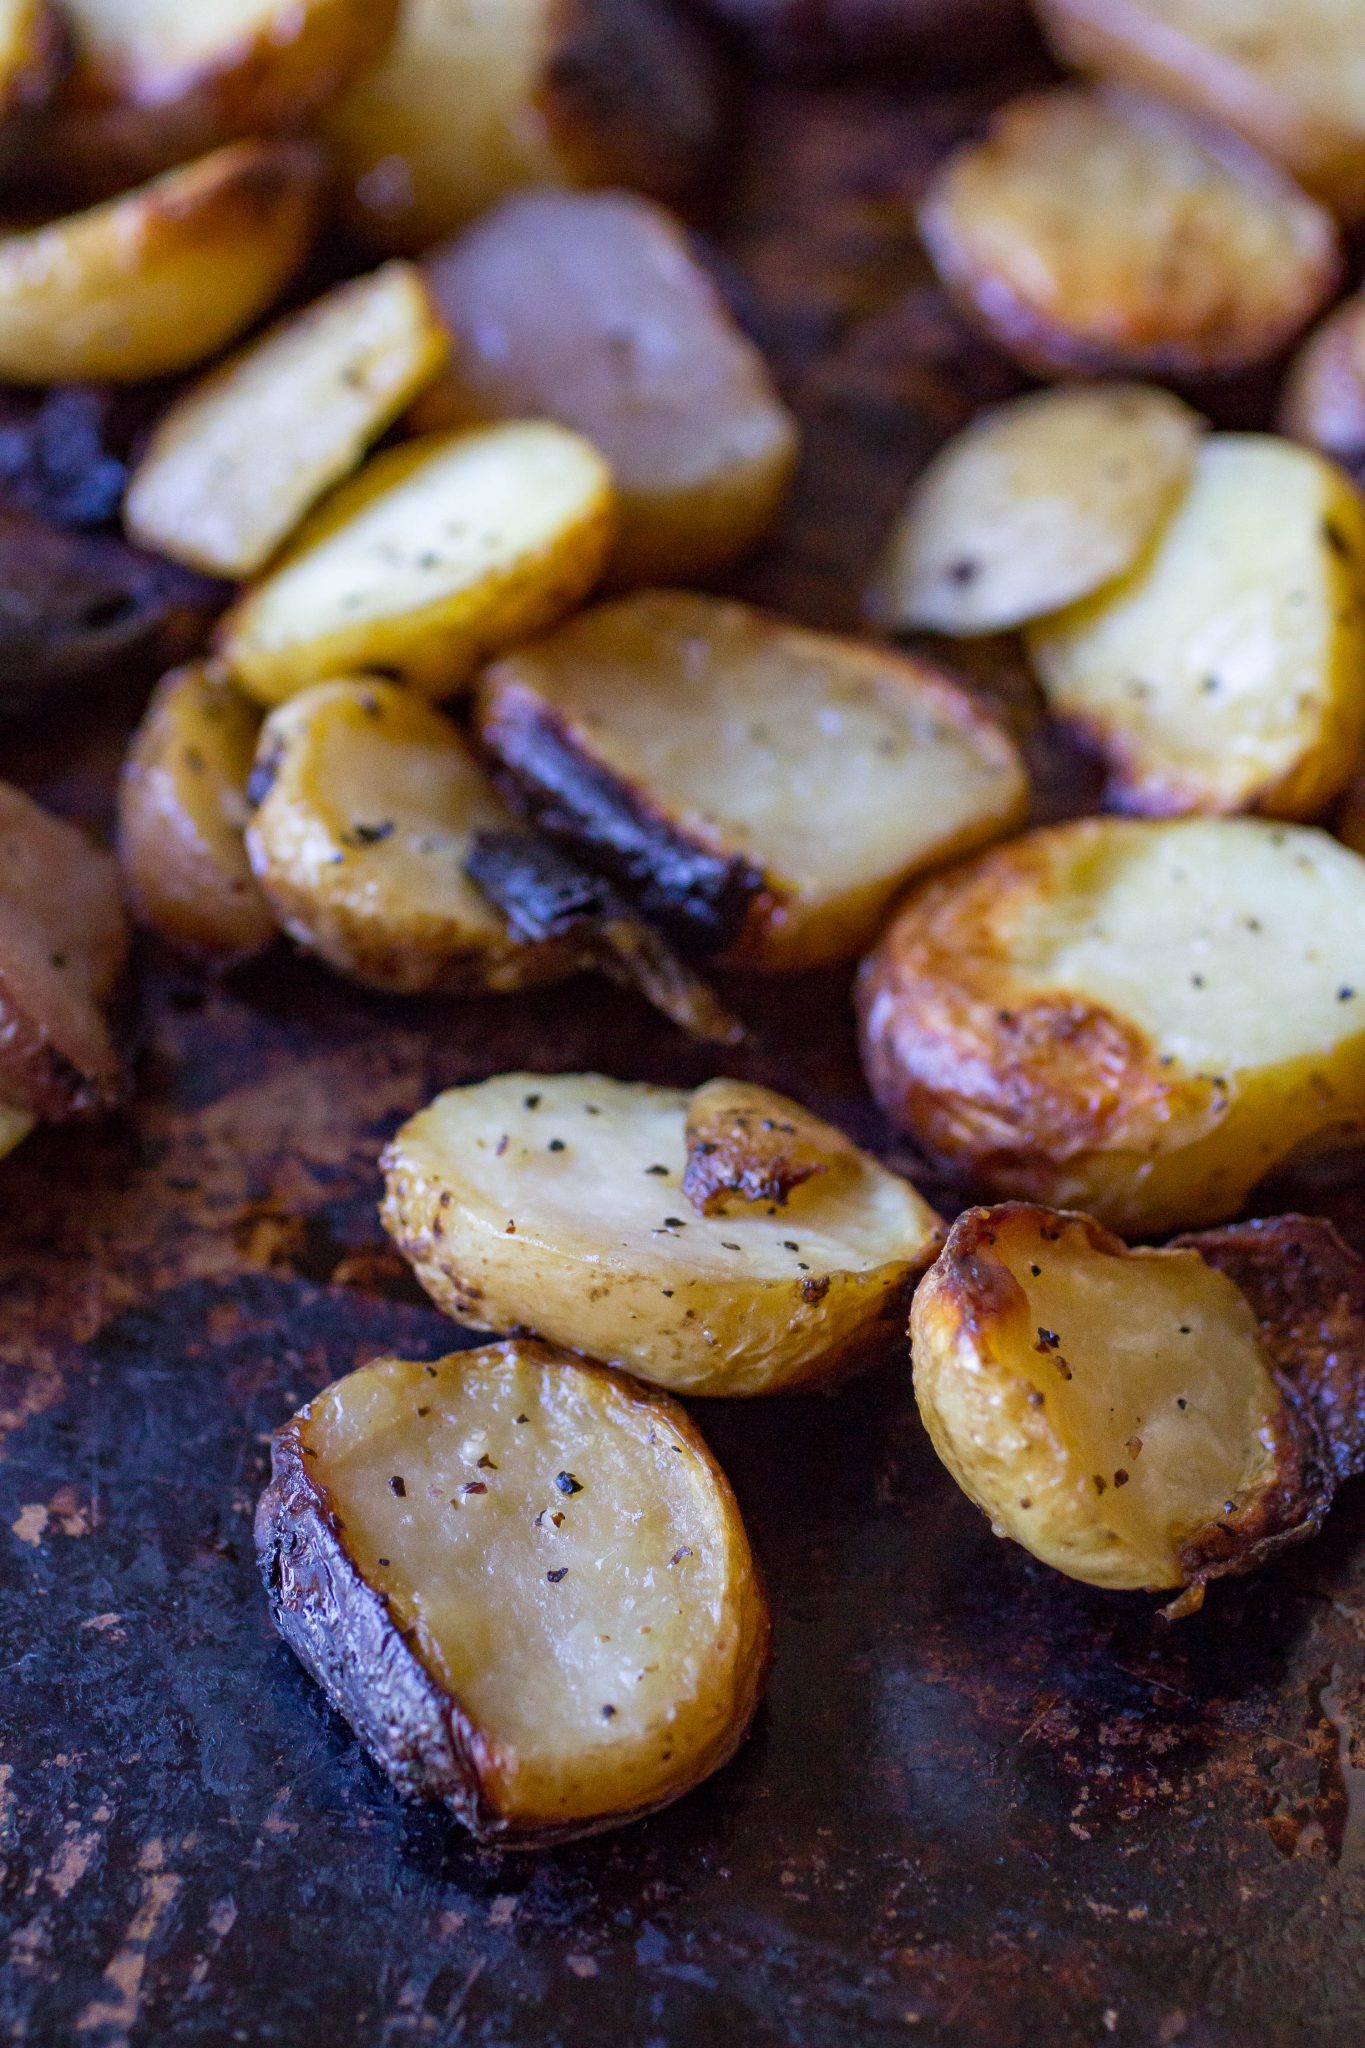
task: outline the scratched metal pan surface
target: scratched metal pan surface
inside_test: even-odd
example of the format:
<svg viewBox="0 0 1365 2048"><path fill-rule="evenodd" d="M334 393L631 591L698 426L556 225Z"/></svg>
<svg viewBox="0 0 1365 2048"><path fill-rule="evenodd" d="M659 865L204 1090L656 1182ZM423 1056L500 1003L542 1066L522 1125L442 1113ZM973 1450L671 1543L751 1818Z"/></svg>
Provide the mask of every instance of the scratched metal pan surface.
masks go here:
<svg viewBox="0 0 1365 2048"><path fill-rule="evenodd" d="M251 1558L250 1525L272 1428L312 1390L384 1350L434 1357L459 1340L384 1249L374 1217L380 1142L437 1088L517 1064L696 1082L707 1063L631 1000L590 983L525 1002L411 1008L363 995L281 955L213 989L154 956L144 964L139 1099L119 1126L26 1145L0 1183L0 1537L4 1541L0 1780L5 1955L0 2034L38 2047L171 2048L238 2042L317 2048L434 2043L851 2048L915 2041L986 2048L1118 2043L1244 2048L1359 2042L1365 1981L1365 1760L1351 1736L1365 1705L1365 1491L1348 1490L1321 1539L1172 1628L1143 1600L1074 1586L999 1543L937 1465L916 1420L903 1358L831 1398L701 1410L771 1578L779 1642L770 1695L753 1739L721 1776L668 1812L618 1834L537 1856L478 1851L436 1812L403 1808L271 1632ZM927 452L975 409L1015 388L1007 365L963 334L920 264L906 206L930 161L982 110L982 96L910 100L789 84L761 89L751 105L721 265L805 420L809 451L788 523L739 585L815 624L849 625L878 538ZM738 997L756 1029L741 1070L789 1089L907 1164L860 1089L844 986L830 981ZM110 700L96 719L15 742L6 768L69 814L107 822L113 766L131 708ZM1005 657L981 673L1034 746L1045 814L1083 806L1094 791L1081 765L1042 743L1028 692ZM1361 1240L1356 1186L1344 1180L1311 1196ZM1221 403L1253 420L1266 398L1248 390Z"/></svg>

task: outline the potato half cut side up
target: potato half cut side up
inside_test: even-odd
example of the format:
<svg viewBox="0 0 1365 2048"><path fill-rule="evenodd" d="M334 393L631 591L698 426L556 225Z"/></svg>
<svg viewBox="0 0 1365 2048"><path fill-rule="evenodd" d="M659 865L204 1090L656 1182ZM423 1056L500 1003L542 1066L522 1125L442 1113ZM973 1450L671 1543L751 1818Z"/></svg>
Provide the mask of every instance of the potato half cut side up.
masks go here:
<svg viewBox="0 0 1365 2048"><path fill-rule="evenodd" d="M446 1092L401 1129L385 1153L384 1223L439 1306L476 1326L502 1332L526 1328L684 1394L742 1396L826 1384L875 1356L903 1325L910 1286L940 1242L938 1218L910 1185L798 1105L767 1089L721 1081L694 1093L583 1075L512 1074Z"/></svg>
<svg viewBox="0 0 1365 2048"><path fill-rule="evenodd" d="M761 1695L771 1634L767 1604L731 1488L692 1422L667 1396L538 1343L518 1341L460 1353L428 1365L385 1358L328 1387L274 1436L272 1482L257 1510L256 1542L274 1619L282 1635L402 1795L440 1799L481 1840L507 1847L537 1846L623 1824L679 1798L726 1762L741 1743Z"/></svg>
<svg viewBox="0 0 1365 2048"><path fill-rule="evenodd" d="M920 479L889 542L868 607L878 622L894 628L925 628L955 635L977 635L1014 628L1087 596L1132 567L1177 505L1190 477L1203 425L1198 416L1171 394L1151 385L1105 384L1031 394L981 415L941 450Z"/></svg>
<svg viewBox="0 0 1365 2048"><path fill-rule="evenodd" d="M1218 434L1202 444L1188 493L1148 553L1125 578L1029 630L1028 649L1051 709L1107 758L1111 807L1156 815L1253 809L1272 816L1309 819L1319 814L1346 783L1365 741L1365 508L1350 477L1315 452L1267 434Z"/></svg>
<svg viewBox="0 0 1365 2048"><path fill-rule="evenodd" d="M552 625L593 589L609 553L616 525L610 470L583 438L548 421L526 421L428 437L384 451L319 507L275 566L234 607L220 627L219 651L241 686L263 703L274 704L315 682L364 669L379 670L429 698L453 696L482 659Z"/></svg>
<svg viewBox="0 0 1365 2048"><path fill-rule="evenodd" d="M397 261L370 276L349 281L273 330L178 399L159 423L129 485L125 506L127 530L141 544L210 574L241 579L259 572L324 493L344 479L404 407L442 369L449 351L448 337L416 270Z"/></svg>
<svg viewBox="0 0 1365 2048"><path fill-rule="evenodd" d="M248 141L226 147L106 203L42 226L0 235L0 380L40 386L63 381L139 381L186 369L232 342L275 300L303 258L314 230L320 182L320 157L309 143Z"/></svg>
<svg viewBox="0 0 1365 2048"><path fill-rule="evenodd" d="M545 414L586 435L610 462L620 497L621 526L610 574L615 582L684 581L705 576L742 554L770 526L786 489L797 453L797 430L756 347L740 332L678 220L631 194L542 191L512 198L427 262L428 280L459 345L449 373L419 404L415 417L422 425L449 426L470 421Z"/></svg>
<svg viewBox="0 0 1365 2048"><path fill-rule="evenodd" d="M1002 729L963 692L929 666L865 644L811 632L735 603L689 594L653 591L597 607L492 667L480 681L476 727L509 798L544 830L636 892L645 909L684 941L738 965L774 971L829 965L856 956L873 938L895 893L912 875L1009 830L1026 811L1028 781L1016 750Z"/></svg>
<svg viewBox="0 0 1365 2048"><path fill-rule="evenodd" d="M1234 372L1272 357L1327 303L1341 275L1340 237L1329 214L1240 139L1131 93L1060 88L1014 101L996 116L985 139L962 145L938 171L921 210L921 229L940 276L965 309L1028 369L1044 375L1125 373L1192 378Z"/></svg>
<svg viewBox="0 0 1365 2048"><path fill-rule="evenodd" d="M911 1324L916 1399L939 1457L997 1530L1070 1577L1105 1587L1181 1591L1176 1613L1198 1608L1209 1580L1254 1569L1287 1544L1317 1533L1339 1483L1365 1467L1365 1265L1323 1221L1290 1215L1189 1236L1162 1250L1132 1249L1083 1214L1013 1204L966 1212L916 1296Z"/></svg>
<svg viewBox="0 0 1365 2048"><path fill-rule="evenodd" d="M1124 1233L1157 1232L1234 1216L1269 1169L1304 1152L1356 1142L1365 1128L1365 861L1314 829L1243 818L1146 822L1094 818L1032 832L923 886L909 898L862 969L859 995L865 1072L882 1107L943 1165L990 1193L1085 1208Z"/></svg>
<svg viewBox="0 0 1365 2048"><path fill-rule="evenodd" d="M357 981L398 994L508 992L561 977L577 964L573 950L557 944L519 944L501 915L466 876L464 865L476 833L505 829L512 821L457 728L436 709L391 684L361 678L315 685L272 713L262 729L248 788L247 852L260 890L284 929L302 946Z"/></svg>

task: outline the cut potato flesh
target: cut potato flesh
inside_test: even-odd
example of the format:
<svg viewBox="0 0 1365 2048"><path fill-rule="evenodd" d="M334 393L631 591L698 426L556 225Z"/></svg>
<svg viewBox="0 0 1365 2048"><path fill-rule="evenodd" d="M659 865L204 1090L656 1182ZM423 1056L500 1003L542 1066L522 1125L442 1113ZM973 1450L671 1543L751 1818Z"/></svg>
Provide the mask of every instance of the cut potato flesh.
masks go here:
<svg viewBox="0 0 1365 2048"><path fill-rule="evenodd" d="M531 421L424 439L379 454L308 521L283 559L231 612L220 630L220 651L244 689L268 705L329 676L378 669L431 698L454 694L482 658L549 626L586 596L601 573L614 533L614 498L609 469L588 442L555 424Z"/></svg>
<svg viewBox="0 0 1365 2048"><path fill-rule="evenodd" d="M260 715L213 666L195 664L164 677L131 744L120 782L118 851L126 891L135 916L179 949L225 961L244 959L266 948L277 933L275 919L253 878L244 843L247 808L246 787L255 754Z"/></svg>
<svg viewBox="0 0 1365 2048"><path fill-rule="evenodd" d="M1280 427L1286 435L1316 447L1343 464L1357 479L1365 468L1365 294L1357 293L1336 308L1308 339L1292 365L1281 402Z"/></svg>
<svg viewBox="0 0 1365 2048"><path fill-rule="evenodd" d="M941 1160L989 1191L1087 1208L1115 1229L1155 1232L1234 1215L1268 1169L1301 1149L1356 1137L1365 1126L1365 863L1318 831L1242 818L1143 823L1093 819L1031 833L921 889L905 906L862 971L861 1004L865 1069L881 1105Z"/></svg>
<svg viewBox="0 0 1365 2048"><path fill-rule="evenodd" d="M1165 99L1220 119L1288 168L1306 187L1351 219L1365 211L1365 44L1359 0L1176 0L1036 0L1043 25L1065 61L1087 72L1148 88Z"/></svg>
<svg viewBox="0 0 1365 2048"><path fill-rule="evenodd" d="M439 1798L481 1838L515 1847L595 1832L668 1804L718 1768L738 1748L756 1707L767 1665L769 1615L737 1506L725 1479L690 1420L662 1395L538 1344L519 1342L464 1352L431 1365L384 1359L329 1387L275 1436L272 1483L257 1512L257 1543L277 1627L402 1793Z"/></svg>
<svg viewBox="0 0 1365 2048"><path fill-rule="evenodd" d="M301 314L293 316L176 402L162 419L130 483L124 509L128 532L142 545L211 574L242 579L262 569L315 503L356 467L371 444L442 367L448 354L448 338L416 270L396 262L365 278L346 283Z"/></svg>
<svg viewBox="0 0 1365 2048"><path fill-rule="evenodd" d="M1160 814L1255 809L1277 817L1312 818L1345 784L1365 738L1365 507L1349 478L1317 454L1268 435L1214 435L1201 448L1189 492L1147 556L1123 581L1032 629L1029 650L1052 709L1097 744L1110 763L1110 801L1119 809Z"/></svg>
<svg viewBox="0 0 1365 2048"><path fill-rule="evenodd" d="M660 209L632 195L540 192L511 199L428 264L431 286L459 345L450 373L419 407L418 420L432 425L542 414L584 433L610 462L620 495L621 527L611 572L616 582L677 581L704 576L744 552L770 524L789 480L796 453L796 424L778 397L761 355L737 328L677 222Z"/></svg>
<svg viewBox="0 0 1365 2048"><path fill-rule="evenodd" d="M545 830L574 844L638 892L647 910L734 962L772 970L811 967L852 957L871 941L890 901L907 877L1009 829L1027 806L1026 777L1010 740L966 695L927 667L857 643L808 632L733 603L685 594L647 593L594 609L487 672L476 714L482 742L500 763L505 786Z"/></svg>
<svg viewBox="0 0 1365 2048"><path fill-rule="evenodd" d="M449 1312L493 1331L525 1327L677 1391L702 1395L752 1395L826 1383L874 1354L902 1323L909 1284L937 1247L938 1219L908 1183L850 1147L845 1138L770 1090L746 1091L755 1115L800 1123L840 1169L792 1188L785 1203L734 1201L702 1214L686 1193L688 1093L590 1076L512 1074L446 1093L400 1131L386 1153L385 1223L431 1296Z"/></svg>
<svg viewBox="0 0 1365 2048"><path fill-rule="evenodd" d="M518 945L501 917L463 872L474 834L506 827L511 820L456 729L439 711L391 685L357 678L318 685L294 698L266 720L248 790L252 810L246 843L257 882L280 922L296 941L346 975L392 992L514 990L570 971L575 957L565 947Z"/></svg>
<svg viewBox="0 0 1365 2048"><path fill-rule="evenodd" d="M0 236L0 380L41 386L61 381L139 381L190 367L236 339L276 298L306 252L316 218L320 160L310 144L246 142L230 146L108 203L35 229Z"/></svg>
<svg viewBox="0 0 1365 2048"><path fill-rule="evenodd" d="M1122 372L1185 376L1230 372L1275 355L1331 297L1342 263L1332 217L1245 144L1132 94L1060 89L1015 101L997 117L986 139L960 148L938 173L922 209L920 226L944 282L999 343L1041 374Z"/></svg>
<svg viewBox="0 0 1365 2048"><path fill-rule="evenodd" d="M1176 506L1191 474L1203 422L1173 395L1151 386L1111 384L1036 393L983 415L942 450L920 480L890 542L870 608L887 625L971 636L1014 628L1089 595L1133 566Z"/></svg>

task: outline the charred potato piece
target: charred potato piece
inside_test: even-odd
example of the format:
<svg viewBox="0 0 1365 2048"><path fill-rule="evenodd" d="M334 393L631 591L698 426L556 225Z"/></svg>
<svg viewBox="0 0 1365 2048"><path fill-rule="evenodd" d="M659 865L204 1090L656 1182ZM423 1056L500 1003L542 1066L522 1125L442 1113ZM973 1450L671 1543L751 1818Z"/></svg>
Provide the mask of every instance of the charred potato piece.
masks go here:
<svg viewBox="0 0 1365 2048"><path fill-rule="evenodd" d="M76 60L36 151L42 174L89 192L107 194L219 145L251 135L298 131L381 55L396 23L400 0L187 0L61 0Z"/></svg>
<svg viewBox="0 0 1365 2048"><path fill-rule="evenodd" d="M764 1089L727 1082L731 1126L739 1103L752 1123L749 1179L736 1131L721 1173L697 1182L709 1125L688 1127L698 1100L683 1091L580 1075L512 1074L446 1092L401 1129L385 1154L384 1223L439 1307L484 1329L526 1328L684 1394L729 1397L822 1386L871 1359L902 1322L911 1282L937 1249L939 1220L910 1185L795 1104ZM826 1175L769 1174L773 1136L829 1164Z"/></svg>
<svg viewBox="0 0 1365 2048"><path fill-rule="evenodd" d="M432 425L542 414L584 433L610 462L619 492L621 526L611 572L616 582L683 581L706 575L742 554L770 525L790 478L798 446L795 422L778 397L760 353L740 332L672 217L632 195L541 192L511 199L427 264L433 292L459 344L450 373L418 407L417 421Z"/></svg>
<svg viewBox="0 0 1365 2048"><path fill-rule="evenodd" d="M47 384L63 380L138 381L188 368L236 339L275 299L306 252L316 217L319 159L310 144L246 142L230 146L98 207L31 229L0 235L0 379L20 384Z"/></svg>
<svg viewBox="0 0 1365 2048"><path fill-rule="evenodd" d="M595 450L579 436L549 422L527 421L409 442L376 456L307 521L286 553L223 621L218 650L243 688L267 706L330 676L377 669L428 697L453 695L483 658L551 625L586 596L600 575L614 537L614 494L609 470Z"/></svg>
<svg viewBox="0 0 1365 2048"><path fill-rule="evenodd" d="M320 684L298 695L266 720L248 787L247 851L260 889L280 922L298 944L356 980L394 993L509 991L559 977L576 964L569 948L517 944L502 918L463 872L468 851L476 833L507 826L510 818L453 724L434 708L392 685L364 678Z"/></svg>
<svg viewBox="0 0 1365 2048"><path fill-rule="evenodd" d="M922 475L890 540L868 609L879 623L894 628L922 628L965 637L1012 629L1089 595L1133 567L1177 505L1190 476L1203 425L1198 416L1172 395L1154 386L1104 384L1035 393L983 414L942 449Z"/></svg>
<svg viewBox="0 0 1365 2048"><path fill-rule="evenodd" d="M1283 1217L1193 1236L1163 1250L1130 1249L1088 1217L1016 1204L967 1212L916 1295L911 1323L916 1399L939 1457L997 1530L1068 1576L1103 1587L1183 1591L1176 1612L1197 1609L1208 1580L1253 1569L1285 1545L1317 1533L1338 1484L1365 1462L1365 1265L1320 1220Z"/></svg>
<svg viewBox="0 0 1365 2048"><path fill-rule="evenodd" d="M105 1014L126 960L128 934L120 902L115 862L70 825L51 816L18 789L0 783L0 1100L8 1114L54 1123L101 1113L117 1105L125 1080Z"/></svg>
<svg viewBox="0 0 1365 2048"><path fill-rule="evenodd" d="M1116 809L1157 815L1254 810L1278 817L1309 819L1319 814L1346 783L1365 739L1365 507L1349 477L1311 450L1265 435L1213 435L1200 450L1189 492L1147 556L1123 580L1030 629L1029 652L1052 710L1098 748L1109 762L1109 802Z"/></svg>
<svg viewBox="0 0 1365 2048"><path fill-rule="evenodd" d="M450 346L439 316L413 266L395 261L371 276L348 281L306 310L289 318L177 400L163 417L132 479L124 508L128 532L141 544L210 574L241 579L261 571L321 497L356 468L370 446L444 365Z"/></svg>
<svg viewBox="0 0 1365 2048"><path fill-rule="evenodd" d="M724 92L714 53L693 24L668 0L410 0L387 56L328 116L324 129L347 190L351 220L382 247L411 254L459 228L515 189L538 184L625 185L668 199L685 197L707 172L721 136Z"/></svg>
<svg viewBox="0 0 1365 2048"><path fill-rule="evenodd" d="M1235 372L1275 356L1331 298L1341 271L1341 252L1333 219L1279 170L1235 138L1129 93L1060 89L1018 99L997 115L986 138L960 147L940 169L921 208L921 231L941 278L966 311L1027 368L1042 375L1121 373L1186 378Z"/></svg>
<svg viewBox="0 0 1365 2048"><path fill-rule="evenodd" d="M1082 71L1151 90L1165 100L1219 119L1287 168L1303 186L1352 220L1365 212L1365 42L1358 0L1205 0L1034 0L1043 26L1063 60Z"/></svg>
<svg viewBox="0 0 1365 2048"><path fill-rule="evenodd" d="M731 1488L690 1419L664 1395L536 1343L513 1341L423 1364L385 1358L328 1387L274 1436L271 1484L257 1509L256 1542L276 1627L401 1794L441 1800L482 1842L533 1847L618 1826L679 1798L728 1761L746 1734L766 1677L770 1625L767 1603Z"/></svg>
<svg viewBox="0 0 1365 2048"><path fill-rule="evenodd" d="M1010 828L1027 807L1025 774L1010 740L966 695L929 668L878 649L797 628L737 604L695 595L650 592L596 608L489 669L480 686L475 718L482 743L499 765L501 786L551 836L566 840L637 893L645 910L688 940L736 964L776 971L828 964L852 957L872 940L892 898L908 877Z"/></svg>
<svg viewBox="0 0 1365 2048"><path fill-rule="evenodd" d="M1085 1208L1129 1235L1216 1221L1236 1213L1266 1171L1299 1151L1356 1137L1365 1125L1365 862L1316 830L1243 818L1149 823L1096 818L1032 832L923 887L908 901L863 969L860 993L864 1063L876 1098L932 1155L988 1192Z"/></svg>
<svg viewBox="0 0 1365 2048"><path fill-rule="evenodd" d="M276 935L276 921L253 878L244 843L247 808L246 786L255 755L260 715L213 665L195 664L164 677L132 741L119 784L118 853L127 897L135 917L182 951L229 963L264 951Z"/></svg>
<svg viewBox="0 0 1365 2048"><path fill-rule="evenodd" d="M1358 479L1365 473L1365 293L1356 293L1333 311L1310 336L1292 364L1281 401L1280 424L1282 433L1319 449L1342 464Z"/></svg>

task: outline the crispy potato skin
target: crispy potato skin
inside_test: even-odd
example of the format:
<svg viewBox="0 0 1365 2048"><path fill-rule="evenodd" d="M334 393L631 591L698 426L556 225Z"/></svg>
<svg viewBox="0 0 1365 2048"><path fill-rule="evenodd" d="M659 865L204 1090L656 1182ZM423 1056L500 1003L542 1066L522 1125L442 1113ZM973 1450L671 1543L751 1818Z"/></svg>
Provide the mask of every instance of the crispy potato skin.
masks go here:
<svg viewBox="0 0 1365 2048"><path fill-rule="evenodd" d="M0 379L43 386L56 381L138 381L188 368L236 338L276 297L306 251L316 221L321 159L309 143L254 141L231 145L106 204L35 229L0 237Z"/></svg>
<svg viewBox="0 0 1365 2048"><path fill-rule="evenodd" d="M724 1726L709 1749L693 1756L649 1804L558 1826L542 1816L503 1813L496 1804L494 1746L426 1667L395 1622L383 1594L366 1581L346 1547L345 1535L327 1495L308 1468L306 1409L276 1432L272 1445L272 1479L258 1506L255 1524L257 1554L276 1628L403 1797L439 1799L480 1841L506 1848L540 1848L624 1825L673 1802L723 1766L741 1745L758 1707L771 1658L771 1622L767 1599L728 1481L685 1411L658 1391L530 1340L473 1353L475 1359L513 1352L545 1369L587 1375L627 1406L654 1414L707 1468L730 1527L733 1588L727 1622L738 1644L733 1697Z"/></svg>
<svg viewBox="0 0 1365 2048"><path fill-rule="evenodd" d="M196 663L163 678L133 739L121 773L118 803L118 857L133 915L183 952L226 965L263 952L277 934L276 920L255 882L245 850L246 786L255 753L260 714L233 690L222 671Z"/></svg>
<svg viewBox="0 0 1365 2048"><path fill-rule="evenodd" d="M1342 272L1342 251L1332 218L1275 167L1237 140L1127 92L1058 89L1013 101L996 117L985 139L959 148L939 170L920 211L921 233L944 283L963 308L1030 371L1046 377L1126 373L1187 379L1230 374L1275 356L1331 298Z"/></svg>
<svg viewBox="0 0 1365 2048"><path fill-rule="evenodd" d="M1335 309L1307 339L1291 366L1281 398L1280 430L1291 438L1317 448L1343 465L1358 481L1365 468L1365 293L1356 293Z"/></svg>

